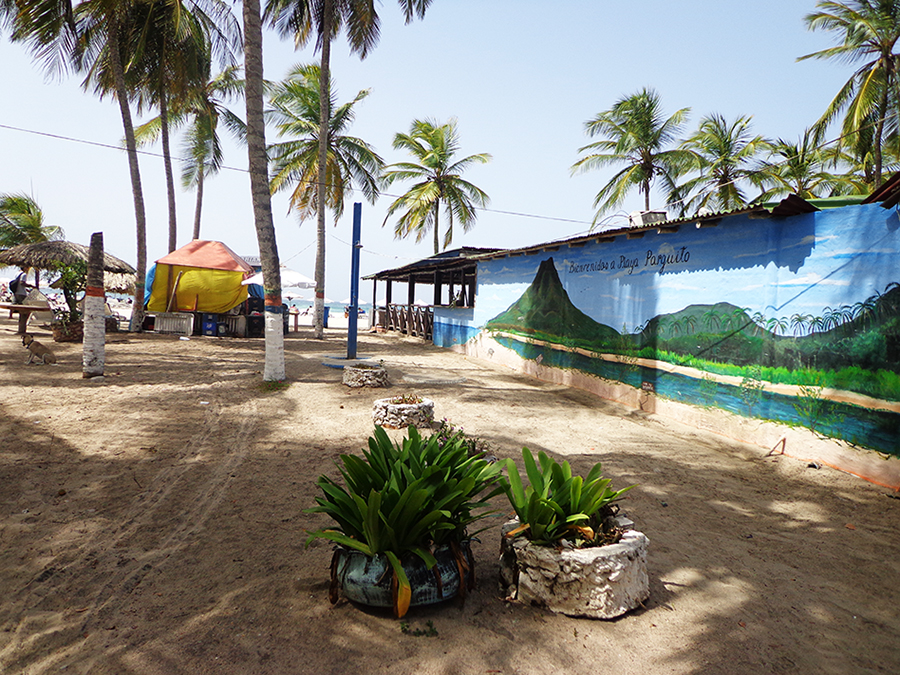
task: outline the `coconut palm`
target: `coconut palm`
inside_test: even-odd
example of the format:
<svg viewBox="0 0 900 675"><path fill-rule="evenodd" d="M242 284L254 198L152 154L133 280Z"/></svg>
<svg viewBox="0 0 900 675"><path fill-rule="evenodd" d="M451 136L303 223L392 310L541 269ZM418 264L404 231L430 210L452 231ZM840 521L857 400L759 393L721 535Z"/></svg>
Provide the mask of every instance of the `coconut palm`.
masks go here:
<svg viewBox="0 0 900 675"><path fill-rule="evenodd" d="M61 240L65 237L61 227L45 223L43 211L34 198L24 193L9 193L0 195L0 249L6 249L22 244L30 244L42 241Z"/></svg>
<svg viewBox="0 0 900 675"><path fill-rule="evenodd" d="M585 123L586 133L590 136L603 135L603 139L580 148L579 153L587 153L570 168L573 174L613 165L626 164L625 168L616 173L596 195L593 204L598 210L594 220L594 226L603 214L616 208L624 201L628 193L635 187L644 195L645 210L650 210L650 188L659 177L670 190L674 187L677 179L691 164L693 156L686 150L672 146L681 133L691 108L683 108L666 118L663 113L659 95L655 90L646 88L616 102L613 107Z"/></svg>
<svg viewBox="0 0 900 675"><path fill-rule="evenodd" d="M746 206L748 201L743 185L754 180L755 162L760 153L770 148L770 142L761 136L750 133L752 116L740 116L731 121L719 114L711 114L701 120L697 130L679 147L690 152L693 160L690 167L698 174L681 184L670 196L670 204L679 203L682 216L703 209L714 211L728 211Z"/></svg>
<svg viewBox="0 0 900 675"><path fill-rule="evenodd" d="M176 101L168 117L169 129L175 129L187 125L182 148L183 165L181 179L183 187L196 189L194 221L192 239L199 239L205 179L219 172L223 159L223 149L218 131L220 120L237 141L244 143L246 138L246 125L238 116L226 107L226 102L242 93L244 85L240 66L228 66L211 79L207 77L201 86L192 87L183 98ZM139 145L156 141L162 133L162 114L139 126L135 131Z"/></svg>
<svg viewBox="0 0 900 675"><path fill-rule="evenodd" d="M283 381L285 373L280 267L271 208L265 135L262 20L259 0L243 0L245 94L248 161L254 217L265 288L265 360L263 376L264 381Z"/></svg>
<svg viewBox="0 0 900 675"><path fill-rule="evenodd" d="M414 120L408 133L395 134L393 148L407 151L416 161L395 163L388 166L383 181L387 187L397 181L417 181L388 207L385 223L397 212L403 212L394 229L397 239L414 234L420 242L428 231L433 232L434 254L440 252L439 225L442 206L447 219L443 240L443 249L452 242L454 219L467 231L473 227L477 217L476 208L489 204L489 196L478 187L462 178L461 174L473 164L491 161L491 154L481 153L455 159L459 148L458 122L454 117L442 125L433 120Z"/></svg>
<svg viewBox="0 0 900 675"><path fill-rule="evenodd" d="M295 66L284 81L274 84L269 99L268 120L274 123L279 135L290 140L270 145L269 154L273 163L271 186L273 192L291 188L290 208L296 211L301 222L318 214L319 187L317 178L319 174L320 67L316 64ZM325 189L326 206L334 212L336 222L343 214L345 197L351 193L354 183L373 204L378 194L378 180L384 165L382 158L362 139L345 135L346 130L355 118L355 106L369 95L369 90L361 90L353 100L340 106L336 105L332 82L327 88L332 98L327 105L332 112L327 135L328 144Z"/></svg>
<svg viewBox="0 0 900 675"><path fill-rule="evenodd" d="M883 160L882 151L886 133L895 133L898 127L896 114L898 106L898 62L900 55L894 52L900 33L900 0L851 0L844 2L829 0L819 0L816 11L804 17L809 29L830 31L838 38L840 44L803 56L799 59L834 59L860 65L834 98L816 125L820 139L825 127L843 113L842 135L851 139L864 128L872 127L871 148L874 186L878 187L882 181ZM851 147L858 144L851 140Z"/></svg>
<svg viewBox="0 0 900 675"><path fill-rule="evenodd" d="M377 42L380 30L380 22L372 0L267 0L265 16L283 36L291 36L298 47L306 44L312 35L316 35L317 47L321 49L320 82L320 126L318 158L317 234L315 312L315 336L320 339L324 336L325 228L327 149L327 131L331 117L330 104L330 55L331 43L344 27L352 51L364 58ZM416 15L421 19L432 0L397 0L404 11L406 23L410 23Z"/></svg>
<svg viewBox="0 0 900 675"><path fill-rule="evenodd" d="M221 0L168 0L136 3L132 11L137 15L130 23L133 31L130 40L128 79L135 87L138 112L150 106L159 109L160 130L168 199L168 251L173 251L177 246L177 232L175 194L169 138L169 108L188 98L191 92L204 85L209 77L211 57L217 57L223 64L232 65L240 40L240 29L227 4Z"/></svg>
<svg viewBox="0 0 900 675"><path fill-rule="evenodd" d="M30 244L45 241L56 241L64 239L64 233L62 228L58 226L45 224L43 212L34 198L24 193L8 193L0 195L0 250L4 250L23 244ZM35 285L39 286L39 271L35 270Z"/></svg>
<svg viewBox="0 0 900 675"><path fill-rule="evenodd" d="M120 0L86 0L73 7L71 0L35 0L20 3L12 21L12 40L26 43L48 71L61 74L71 69L88 73L86 85L101 62L107 65L113 87L102 94L111 93L118 102L124 129L135 213L137 254L132 327L139 331L143 318L143 300L146 270L146 221L143 195L129 100L130 92L126 82L123 49L127 49L128 22L133 2Z"/></svg>
<svg viewBox="0 0 900 675"><path fill-rule="evenodd" d="M821 147L816 144L814 131L808 128L796 143L780 139L771 144L769 159L761 163L755 179L764 191L756 201L765 201L792 193L805 199L837 195L858 194L864 191L865 187L860 178L853 174L833 173L830 169L848 161L849 157L833 146Z"/></svg>

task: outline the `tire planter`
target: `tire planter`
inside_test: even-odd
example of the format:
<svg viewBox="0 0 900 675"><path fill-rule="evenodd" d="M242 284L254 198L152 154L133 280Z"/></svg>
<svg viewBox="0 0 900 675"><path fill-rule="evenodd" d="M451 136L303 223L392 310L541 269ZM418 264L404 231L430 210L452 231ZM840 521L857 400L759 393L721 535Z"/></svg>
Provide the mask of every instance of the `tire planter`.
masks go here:
<svg viewBox="0 0 900 675"><path fill-rule="evenodd" d="M335 552L332 564L332 583L331 600L335 603L341 594L351 601L368 606L389 608L393 606L392 577L392 568L384 555L369 556L356 550L340 547ZM434 555L437 560L436 571L429 570L418 556L412 555L407 560L403 560L403 568L410 582L412 595L410 606L420 606L439 603L464 594L474 586L474 562L468 540L460 543L460 550L468 566L465 580L460 588L461 575L449 546L437 548Z"/></svg>
<svg viewBox="0 0 900 675"><path fill-rule="evenodd" d="M642 533L631 530L624 532L619 543L593 548L569 549L534 545L523 537L509 539L505 534L518 526L518 519L504 525L501 538L500 577L500 590L508 600L543 606L554 612L576 617L612 619L638 607L649 595L649 579L647 571L648 538Z"/></svg>
<svg viewBox="0 0 900 675"><path fill-rule="evenodd" d="M397 429L410 426L421 427L430 427L434 419L434 401L425 399L418 403L392 403L392 398L376 400L373 405L373 420L376 425Z"/></svg>

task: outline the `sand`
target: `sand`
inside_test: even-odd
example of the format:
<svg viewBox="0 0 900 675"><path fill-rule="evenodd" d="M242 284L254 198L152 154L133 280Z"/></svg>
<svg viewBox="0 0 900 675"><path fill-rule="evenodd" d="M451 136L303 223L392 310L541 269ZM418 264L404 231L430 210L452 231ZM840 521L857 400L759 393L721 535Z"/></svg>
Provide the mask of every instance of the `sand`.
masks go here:
<svg viewBox="0 0 900 675"><path fill-rule="evenodd" d="M286 338L287 389L261 388L264 341L121 334L108 336L106 377L101 383L82 379L80 345L54 344L46 330L35 333L59 355L59 366L28 366L14 322L2 315L0 330L0 673L88 673L92 675L353 673L510 674L900 673L900 499L890 491L827 468L820 468L600 400L590 394L529 379L413 339L389 335L361 334L358 352L384 361L394 385L389 389L351 390L341 384L341 371L322 365L324 355L345 354L345 334L332 329L318 342L307 328ZM320 541L305 549L306 531L329 524L324 516L304 514L316 496L315 480L322 472L334 475L337 455L360 450L372 430L372 401L387 395L413 392L436 400L436 413L489 442L496 457L518 457L522 445L566 458L582 473L599 460L616 488L635 483L622 508L650 539L651 595L645 606L613 622L576 619L502 601L496 584L500 517L475 546L479 584L468 600L412 610L406 619L412 632L433 625L436 636L413 636L389 614L327 599L330 545Z"/></svg>

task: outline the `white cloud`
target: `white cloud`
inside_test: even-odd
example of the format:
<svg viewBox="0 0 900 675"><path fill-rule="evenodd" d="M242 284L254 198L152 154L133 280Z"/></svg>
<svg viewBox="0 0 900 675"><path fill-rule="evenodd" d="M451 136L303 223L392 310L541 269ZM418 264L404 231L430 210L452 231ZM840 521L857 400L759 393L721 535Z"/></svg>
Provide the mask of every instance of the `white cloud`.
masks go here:
<svg viewBox="0 0 900 675"><path fill-rule="evenodd" d="M809 286L819 285L820 286L847 286L851 285L850 280L828 279L821 277L818 273L810 272L802 277L778 281L773 285L784 287Z"/></svg>

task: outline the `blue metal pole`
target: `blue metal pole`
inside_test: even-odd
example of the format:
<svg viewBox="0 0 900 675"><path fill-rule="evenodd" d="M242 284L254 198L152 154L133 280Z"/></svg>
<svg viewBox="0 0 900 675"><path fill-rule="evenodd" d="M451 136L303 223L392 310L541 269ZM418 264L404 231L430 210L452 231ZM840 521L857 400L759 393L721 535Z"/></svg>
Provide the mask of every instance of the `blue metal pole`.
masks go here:
<svg viewBox="0 0 900 675"><path fill-rule="evenodd" d="M360 261L361 237L361 203L354 203L353 212L352 252L351 265L351 293L350 298L351 302L349 312L348 325L347 359L355 359L357 355L358 307Z"/></svg>

